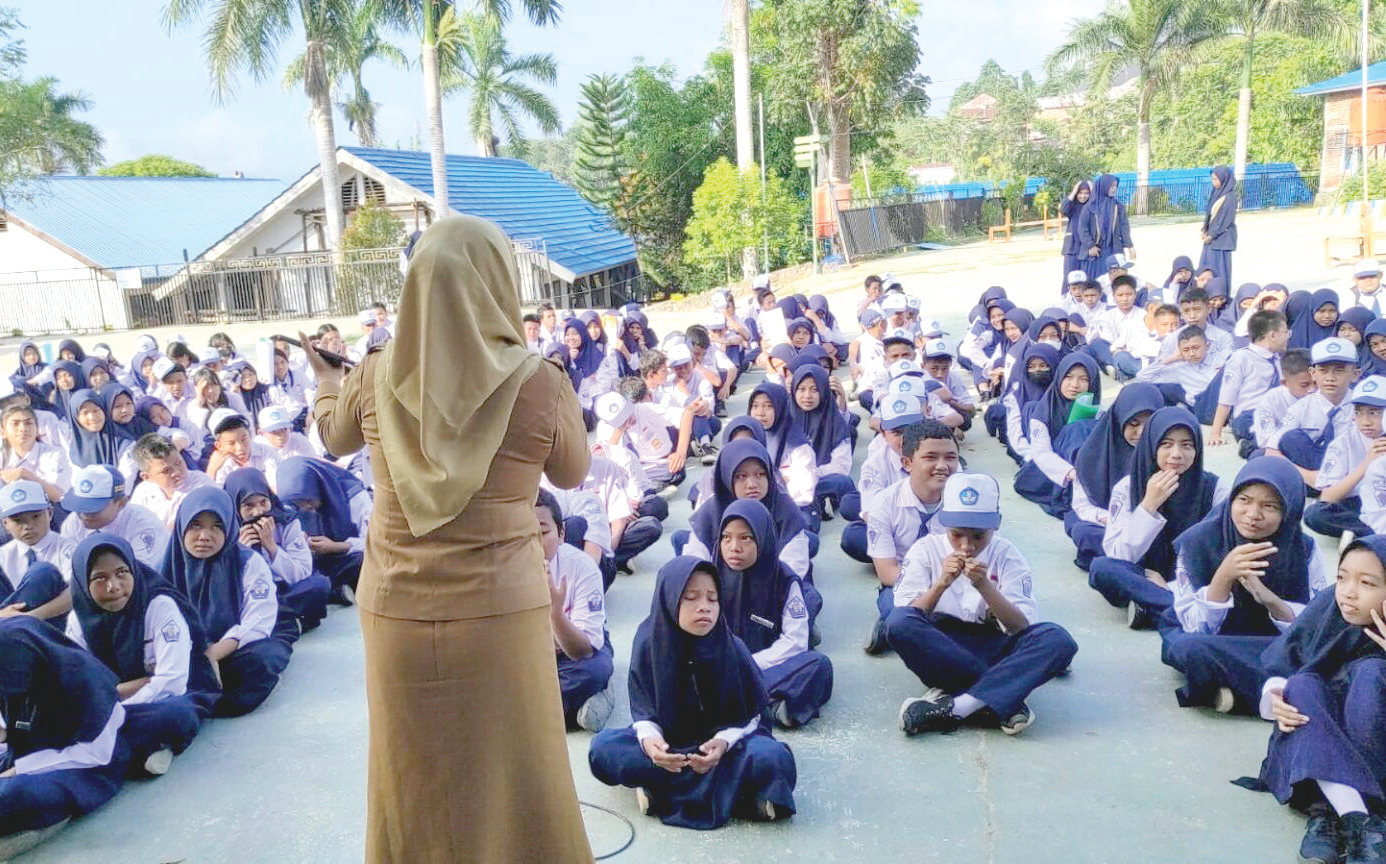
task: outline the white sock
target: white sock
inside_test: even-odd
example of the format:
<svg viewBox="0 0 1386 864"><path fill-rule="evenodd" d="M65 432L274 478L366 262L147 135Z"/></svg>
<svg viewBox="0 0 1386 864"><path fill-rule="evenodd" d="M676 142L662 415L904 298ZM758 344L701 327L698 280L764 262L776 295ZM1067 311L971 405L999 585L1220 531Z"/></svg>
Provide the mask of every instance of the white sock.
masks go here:
<svg viewBox="0 0 1386 864"><path fill-rule="evenodd" d="M1359 791L1347 785L1335 782L1322 780L1316 780L1321 792L1339 816L1357 812L1366 813L1367 809L1364 799Z"/></svg>
<svg viewBox="0 0 1386 864"><path fill-rule="evenodd" d="M986 707L986 703L969 694L966 693L954 698L954 705L952 711L953 715L961 719L966 718L975 713L982 708Z"/></svg>

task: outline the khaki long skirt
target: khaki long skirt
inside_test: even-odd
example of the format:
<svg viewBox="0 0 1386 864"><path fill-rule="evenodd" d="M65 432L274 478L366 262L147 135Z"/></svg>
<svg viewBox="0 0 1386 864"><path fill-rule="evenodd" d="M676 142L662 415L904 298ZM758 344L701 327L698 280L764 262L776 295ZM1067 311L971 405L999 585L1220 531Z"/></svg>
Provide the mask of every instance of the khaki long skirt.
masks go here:
<svg viewBox="0 0 1386 864"><path fill-rule="evenodd" d="M548 609L544 608L498 616L450 621L416 621L381 617L361 609L370 728L366 860L370 864L452 864L457 861L484 864L589 864L593 861L570 772Z"/></svg>

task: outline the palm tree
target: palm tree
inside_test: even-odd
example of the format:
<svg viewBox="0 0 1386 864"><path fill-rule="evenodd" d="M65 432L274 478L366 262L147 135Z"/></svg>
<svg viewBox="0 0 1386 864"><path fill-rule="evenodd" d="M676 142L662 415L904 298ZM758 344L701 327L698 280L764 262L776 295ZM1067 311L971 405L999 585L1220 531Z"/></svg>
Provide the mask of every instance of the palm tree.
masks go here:
<svg viewBox="0 0 1386 864"><path fill-rule="evenodd" d="M527 78L551 87L557 80L556 62L551 54L510 55L498 19L471 13L457 15L455 7L446 10L438 27L437 42L443 94L447 96L465 90L470 92L469 127L481 156L497 156L495 118L499 118L510 147L522 158L525 154L525 142L518 124L519 114L528 115L545 134L556 134L560 129L560 119L556 108L547 96L519 80Z"/></svg>
<svg viewBox="0 0 1386 864"><path fill-rule="evenodd" d="M101 152L105 140L94 126L75 118L75 114L89 109L92 103L84 92L59 92L57 78L42 77L30 82L14 80L0 82L0 139L0 177L14 177L70 172L84 174L103 161Z"/></svg>
<svg viewBox="0 0 1386 864"><path fill-rule="evenodd" d="M343 223L331 98L331 80L326 61L329 45L340 43L353 11L351 0L170 0L163 13L164 23L170 30L187 25L207 11L203 41L216 99L223 100L233 92L235 75L244 68L258 82L270 75L281 40L293 33L296 24L302 27L306 40L302 81L311 105L310 117L317 143L326 219L326 245L335 251L340 245Z"/></svg>
<svg viewBox="0 0 1386 864"><path fill-rule="evenodd" d="M1086 66L1090 88L1105 91L1120 72L1134 68L1136 80L1137 116L1137 185L1134 211L1145 214L1151 158L1150 110L1156 94L1176 81L1181 69L1196 58L1201 48L1224 34L1215 5L1197 0L1130 0L1109 6L1097 16L1074 22L1066 39L1047 61L1052 73L1076 62Z"/></svg>
<svg viewBox="0 0 1386 864"><path fill-rule="evenodd" d="M425 107L428 119L434 203L439 218L448 215L449 210L444 138L441 106L442 94L437 45L438 26L445 11L454 5L450 0L377 0L380 10L387 20L421 35L421 65L424 83ZM518 0L525 14L537 25L556 24L562 9L560 0ZM480 12L503 22L509 19L513 0L476 0Z"/></svg>
<svg viewBox="0 0 1386 864"><path fill-rule="evenodd" d="M401 50L381 37L378 17L371 3L358 0L342 31L336 34L338 38L326 46L326 64L334 92L340 96L344 79L349 79L352 90L346 100L336 102L362 147L378 147L376 113L379 106L373 99L363 83L363 68L368 62L378 59L403 70L409 68L409 61ZM303 85L307 53L302 53L291 61L284 75L284 86L288 89Z"/></svg>

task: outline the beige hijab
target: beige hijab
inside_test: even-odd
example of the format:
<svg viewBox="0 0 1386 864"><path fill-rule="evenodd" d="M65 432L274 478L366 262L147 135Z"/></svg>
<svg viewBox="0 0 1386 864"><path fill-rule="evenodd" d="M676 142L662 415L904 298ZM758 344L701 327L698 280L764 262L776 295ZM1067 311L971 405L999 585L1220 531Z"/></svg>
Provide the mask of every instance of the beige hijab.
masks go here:
<svg viewBox="0 0 1386 864"><path fill-rule="evenodd" d="M383 456L412 535L421 537L451 521L463 511L485 480L508 426L520 387L542 361L527 350L522 328L517 273L509 240L496 225L475 217L460 216L439 220L426 230L414 249L399 306L395 338L389 342L376 369L377 412Z"/></svg>

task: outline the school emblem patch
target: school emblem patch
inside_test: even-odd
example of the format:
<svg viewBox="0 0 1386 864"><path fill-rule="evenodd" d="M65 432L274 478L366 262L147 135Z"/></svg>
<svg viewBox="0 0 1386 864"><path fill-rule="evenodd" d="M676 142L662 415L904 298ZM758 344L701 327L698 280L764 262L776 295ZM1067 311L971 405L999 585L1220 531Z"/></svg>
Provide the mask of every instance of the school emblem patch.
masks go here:
<svg viewBox="0 0 1386 864"><path fill-rule="evenodd" d="M1374 380L1368 380L1362 384L1361 389L1362 393L1370 393L1375 392L1378 388L1378 382Z"/></svg>
<svg viewBox="0 0 1386 864"><path fill-rule="evenodd" d="M974 506L979 501L979 496L978 491L970 487L965 487L959 494L959 500L965 506Z"/></svg>
<svg viewBox="0 0 1386 864"><path fill-rule="evenodd" d="M90 493L93 489L93 485L90 479L83 479L79 485L79 491L84 494Z"/></svg>
<svg viewBox="0 0 1386 864"><path fill-rule="evenodd" d="M12 502L18 503L24 501L27 496L24 489L14 489L10 496Z"/></svg>
<svg viewBox="0 0 1386 864"><path fill-rule="evenodd" d="M1331 354L1341 353L1342 347L1338 342L1330 342L1326 347L1326 351Z"/></svg>
<svg viewBox="0 0 1386 864"><path fill-rule="evenodd" d="M796 619L802 619L807 617L807 610L803 600L799 597L793 597L789 602L787 608L790 617Z"/></svg>
<svg viewBox="0 0 1386 864"><path fill-rule="evenodd" d="M601 611L603 604L603 599L601 595L594 592L588 599L587 603L587 607L590 612L596 612Z"/></svg>
<svg viewBox="0 0 1386 864"><path fill-rule="evenodd" d="M266 599L270 593L270 586L262 579L255 582L250 591L250 594L253 599L260 600Z"/></svg>
<svg viewBox="0 0 1386 864"><path fill-rule="evenodd" d="M160 635L164 642L170 644L176 643L181 638L181 630L176 622L170 620L160 629Z"/></svg>
<svg viewBox="0 0 1386 864"><path fill-rule="evenodd" d="M155 538L153 531L145 531L139 533L135 538L142 548L147 552L154 552Z"/></svg>

